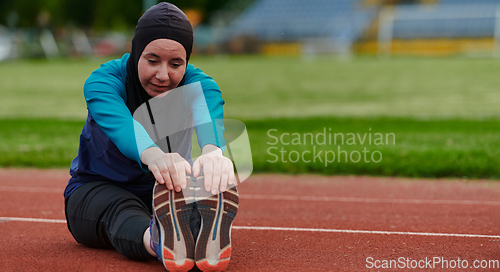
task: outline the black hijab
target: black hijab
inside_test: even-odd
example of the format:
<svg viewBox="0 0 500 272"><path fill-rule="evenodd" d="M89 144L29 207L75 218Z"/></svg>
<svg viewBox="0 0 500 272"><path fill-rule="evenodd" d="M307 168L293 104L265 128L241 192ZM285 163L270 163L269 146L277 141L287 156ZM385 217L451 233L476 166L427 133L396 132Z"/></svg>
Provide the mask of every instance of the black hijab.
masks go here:
<svg viewBox="0 0 500 272"><path fill-rule="evenodd" d="M186 61L189 61L190 55L192 51L193 41L193 32L192 27L187 17L179 8L172 4L164 2L162 2L147 10L138 21L132 43L132 47L130 56L127 62L127 80L126 84L127 102L126 104L132 114L141 105L152 97L148 95L140 83L138 75L138 61L144 49L151 41L162 38L174 40L180 43L184 48L186 52ZM184 77L178 86L182 86L185 82Z"/></svg>

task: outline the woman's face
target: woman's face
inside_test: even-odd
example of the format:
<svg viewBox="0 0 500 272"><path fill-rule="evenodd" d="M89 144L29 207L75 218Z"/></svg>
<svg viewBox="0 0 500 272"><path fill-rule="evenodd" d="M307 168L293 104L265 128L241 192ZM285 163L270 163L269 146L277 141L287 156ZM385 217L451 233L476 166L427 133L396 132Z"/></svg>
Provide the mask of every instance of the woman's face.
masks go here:
<svg viewBox="0 0 500 272"><path fill-rule="evenodd" d="M186 52L184 48L179 42L168 39L156 39L148 44L144 49L138 61L138 74L141 84L148 94L153 97L167 92L177 87L184 75L187 63L186 62Z"/></svg>

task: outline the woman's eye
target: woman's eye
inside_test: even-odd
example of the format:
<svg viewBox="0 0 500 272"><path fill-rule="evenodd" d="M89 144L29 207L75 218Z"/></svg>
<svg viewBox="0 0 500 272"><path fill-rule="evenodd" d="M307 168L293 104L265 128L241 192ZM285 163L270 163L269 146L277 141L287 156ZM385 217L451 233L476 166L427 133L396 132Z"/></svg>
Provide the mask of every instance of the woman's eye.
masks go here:
<svg viewBox="0 0 500 272"><path fill-rule="evenodd" d="M182 65L178 63L173 63L172 66L176 68L180 67Z"/></svg>
<svg viewBox="0 0 500 272"><path fill-rule="evenodd" d="M151 64L155 64L158 62L155 60L151 60L151 59L147 61Z"/></svg>

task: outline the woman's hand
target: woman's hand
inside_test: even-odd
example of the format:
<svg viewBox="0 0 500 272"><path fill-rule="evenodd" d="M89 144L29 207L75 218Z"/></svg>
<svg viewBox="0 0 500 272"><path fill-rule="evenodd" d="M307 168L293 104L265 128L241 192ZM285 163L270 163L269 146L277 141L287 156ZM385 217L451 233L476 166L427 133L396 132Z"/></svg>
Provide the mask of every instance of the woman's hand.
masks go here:
<svg viewBox="0 0 500 272"><path fill-rule="evenodd" d="M175 189L175 191L179 192L187 187L186 173L191 175L191 165L177 153L166 153L157 147L152 147L143 151L141 157L141 161L148 166L149 169L160 184L165 184L169 190Z"/></svg>
<svg viewBox="0 0 500 272"><path fill-rule="evenodd" d="M223 156L222 150L216 146L211 144L203 146L202 155L195 160L193 167L193 175L196 179L201 172L201 168L203 167L205 186L205 190L213 194L217 194L219 190L219 184L220 186L220 191L223 192L227 189L227 185L232 185L236 183L233 165L231 160Z"/></svg>

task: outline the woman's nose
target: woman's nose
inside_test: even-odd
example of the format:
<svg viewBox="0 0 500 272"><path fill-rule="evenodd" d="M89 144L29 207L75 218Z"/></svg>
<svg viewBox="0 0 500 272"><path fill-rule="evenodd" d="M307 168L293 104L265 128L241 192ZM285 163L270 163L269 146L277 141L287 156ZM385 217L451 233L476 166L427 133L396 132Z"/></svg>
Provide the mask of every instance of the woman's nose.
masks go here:
<svg viewBox="0 0 500 272"><path fill-rule="evenodd" d="M158 80L163 81L167 81L169 79L168 72L168 66L166 65L161 65L160 69L157 71L156 76Z"/></svg>

